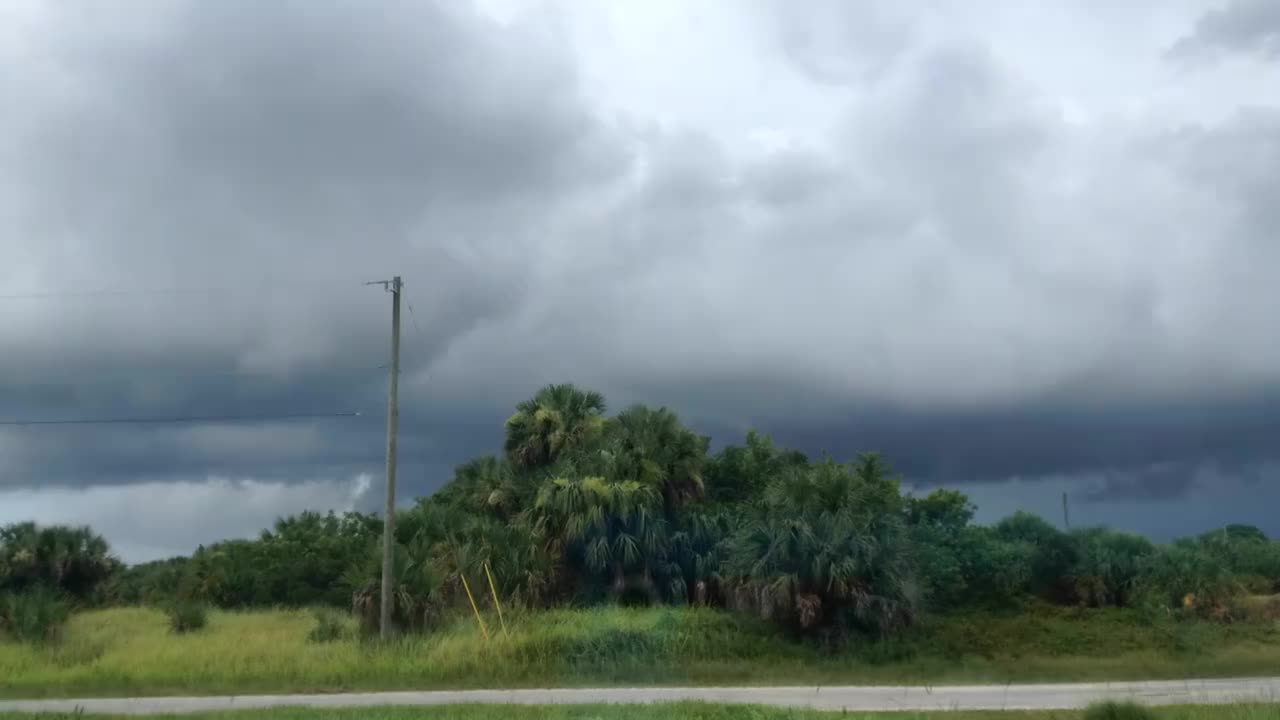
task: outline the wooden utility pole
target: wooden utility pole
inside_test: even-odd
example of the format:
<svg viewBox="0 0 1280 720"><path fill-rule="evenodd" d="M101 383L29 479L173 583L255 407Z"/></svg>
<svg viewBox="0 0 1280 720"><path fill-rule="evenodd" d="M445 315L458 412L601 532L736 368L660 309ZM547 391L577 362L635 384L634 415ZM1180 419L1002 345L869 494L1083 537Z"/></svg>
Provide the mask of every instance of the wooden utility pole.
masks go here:
<svg viewBox="0 0 1280 720"><path fill-rule="evenodd" d="M1068 499L1068 494L1064 491L1062 494L1062 502L1064 523L1064 527L1066 530L1070 530Z"/></svg>
<svg viewBox="0 0 1280 720"><path fill-rule="evenodd" d="M380 284L392 294L392 319L391 360L388 399L386 460L386 482L380 604L380 635L383 640L389 639L392 633L392 606L394 582L394 550L395 544L394 527L398 417L398 382L400 362L400 312L402 283L399 275L390 280L365 284Z"/></svg>

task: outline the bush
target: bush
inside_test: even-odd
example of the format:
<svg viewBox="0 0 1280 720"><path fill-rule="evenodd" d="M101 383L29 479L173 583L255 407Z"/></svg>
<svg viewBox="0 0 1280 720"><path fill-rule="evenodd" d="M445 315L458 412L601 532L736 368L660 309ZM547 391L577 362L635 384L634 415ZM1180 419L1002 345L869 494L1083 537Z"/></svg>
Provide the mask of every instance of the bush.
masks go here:
<svg viewBox="0 0 1280 720"><path fill-rule="evenodd" d="M39 588L22 593L11 593L0 596L0 627L14 639L22 642L39 643L52 642L60 639L62 627L70 615L71 607L65 599L53 591Z"/></svg>
<svg viewBox="0 0 1280 720"><path fill-rule="evenodd" d="M181 634L199 630L207 626L207 608L202 604L191 602L179 602L171 606L168 610L168 614L171 631L177 634Z"/></svg>
<svg viewBox="0 0 1280 720"><path fill-rule="evenodd" d="M41 588L50 589L79 603L98 601L101 587L120 567L120 563L111 553L106 541L87 527L49 526L42 527L30 522L0 526L0 590L22 594Z"/></svg>
<svg viewBox="0 0 1280 720"><path fill-rule="evenodd" d="M755 516L727 541L726 575L730 577L730 606L781 622L799 631L842 643L851 632L882 636L910 624L916 617L919 595L914 574L907 526L903 523L898 485L877 455L863 454L853 463L842 465L828 460L807 470L792 470L769 486Z"/></svg>
<svg viewBox="0 0 1280 720"><path fill-rule="evenodd" d="M1062 603L1073 596L1068 577L1071 569L1076 563L1075 547L1070 537L1036 515L1024 512L1018 512L1001 520L993 528L997 537L1007 542L1024 543L1031 549L1030 566L1030 592L1050 602Z"/></svg>
<svg viewBox="0 0 1280 720"><path fill-rule="evenodd" d="M347 636L347 628L344 618L335 611L326 608L315 611L316 624L308 634L308 641L314 643L325 643L338 641Z"/></svg>
<svg viewBox="0 0 1280 720"><path fill-rule="evenodd" d="M1068 574L1074 599L1080 604L1091 607L1129 607L1133 601L1133 592L1140 576L1157 549L1149 540L1136 535L1100 528L1092 528L1075 532L1071 536L1074 546L1074 562Z"/></svg>
<svg viewBox="0 0 1280 720"><path fill-rule="evenodd" d="M1147 707L1131 702L1121 702L1109 701L1091 705L1087 708L1084 716L1085 720L1156 720L1156 715Z"/></svg>
<svg viewBox="0 0 1280 720"><path fill-rule="evenodd" d="M1152 609L1168 610L1177 609L1211 619L1229 619L1230 610L1236 606L1243 593L1243 588L1231 572L1206 551L1192 544L1179 543L1162 549L1150 557L1137 583L1137 593L1144 605Z"/></svg>
<svg viewBox="0 0 1280 720"><path fill-rule="evenodd" d="M392 625L395 630L419 632L434 630L441 619L444 601L444 578L431 561L430 546L424 542L416 541L408 546L398 545L394 557L394 576L396 583L391 590ZM348 575L347 584L356 588L352 595L352 612L357 619L361 634L369 638L380 632L381 586L381 561L377 550L372 548L364 567L353 568Z"/></svg>

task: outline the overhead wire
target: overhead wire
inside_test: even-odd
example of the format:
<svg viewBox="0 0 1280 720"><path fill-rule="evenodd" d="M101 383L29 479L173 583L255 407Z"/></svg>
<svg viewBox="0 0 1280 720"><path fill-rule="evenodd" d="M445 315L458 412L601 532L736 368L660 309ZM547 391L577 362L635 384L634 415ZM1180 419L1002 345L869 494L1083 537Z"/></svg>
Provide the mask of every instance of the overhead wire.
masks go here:
<svg viewBox="0 0 1280 720"><path fill-rule="evenodd" d="M316 413L251 414L247 415L186 415L151 417L58 418L54 419L0 419L0 427L31 427L109 425L178 424L256 422L268 422L315 419L349 418L362 416L360 412L324 412ZM230 293L228 288L207 287L203 288L141 288L12 293L0 294L0 300L54 300L66 298L193 296ZM194 377L240 376L251 378L262 374L246 369L224 370L167 370L151 368L139 370L149 376L178 377ZM386 369L388 365L384 364L336 368L308 368L303 372L338 373Z"/></svg>
<svg viewBox="0 0 1280 720"><path fill-rule="evenodd" d="M269 422L304 419L321 419L359 417L361 412L342 412L338 413L298 413L267 415L227 415L152 417L90 418L31 420L0 420L0 426L56 426L79 425L142 424L205 423L211 424L237 422Z"/></svg>

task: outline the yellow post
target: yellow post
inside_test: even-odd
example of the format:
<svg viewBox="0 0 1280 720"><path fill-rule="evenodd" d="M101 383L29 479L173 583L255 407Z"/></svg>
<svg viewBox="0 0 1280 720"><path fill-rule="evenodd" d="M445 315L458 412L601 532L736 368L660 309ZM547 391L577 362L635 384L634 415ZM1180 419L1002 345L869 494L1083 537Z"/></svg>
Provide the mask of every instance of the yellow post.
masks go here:
<svg viewBox="0 0 1280 720"><path fill-rule="evenodd" d="M505 624L499 600L496 593L496 589L487 560L484 564L484 568L490 587L493 600L500 622L504 634L509 640L509 633Z"/></svg>
<svg viewBox="0 0 1280 720"><path fill-rule="evenodd" d="M479 626L486 641L490 638L486 627L476 605L465 576L460 574L465 590L471 605Z"/></svg>

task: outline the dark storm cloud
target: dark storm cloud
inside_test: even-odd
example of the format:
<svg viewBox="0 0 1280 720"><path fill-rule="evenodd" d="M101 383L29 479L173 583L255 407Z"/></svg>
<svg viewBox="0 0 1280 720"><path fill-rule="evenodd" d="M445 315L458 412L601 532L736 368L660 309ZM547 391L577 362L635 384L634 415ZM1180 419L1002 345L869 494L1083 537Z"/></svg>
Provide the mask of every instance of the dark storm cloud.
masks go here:
<svg viewBox="0 0 1280 720"><path fill-rule="evenodd" d="M1088 490L1084 497L1085 501L1094 503L1118 500L1165 500L1179 497L1191 489L1202 468L1163 464L1125 473L1110 473L1105 475L1101 486Z"/></svg>
<svg viewBox="0 0 1280 720"><path fill-rule="evenodd" d="M385 374L372 369L386 361L387 297L358 283L400 272L407 276L406 370L425 368L458 337L514 309L525 292L521 260L538 218L560 195L616 171L621 154L577 100L573 74L548 27L498 27L458 3L404 3L371 14L362 2L262 3L158 3L147 13L121 15L112 4L83 3L33 15L31 30L49 30L46 40L14 60L0 85L7 133L5 201L17 222L8 241L17 257L5 289L43 293L130 289L143 294L4 300L6 347L0 405L8 418L156 417L366 411L366 419L243 432L223 428L25 429L13 436L24 467L7 469L0 483L121 482L177 473L225 472L264 475L378 466ZM470 433L475 425L459 415L492 410L481 402L418 410L409 402L405 427ZM465 433L450 444L452 452L476 447Z"/></svg>
<svg viewBox="0 0 1280 720"><path fill-rule="evenodd" d="M919 17L882 4L769 5L762 44L789 83L684 124L679 104L621 113L599 98L645 96L640 70L579 50L552 12L497 21L462 3L288 2L157 2L130 14L107 2L36 6L13 17L23 42L0 42L0 251L0 294L133 290L144 294L0 299L0 417L33 419L362 411L361 418L273 424L0 430L0 486L45 489L52 495L13 494L31 514L103 501L104 486L124 495L219 477L214 505L295 511L299 502L368 503L351 485L382 470L388 296L359 284L399 273L407 279L401 451L405 497L436 488L456 462L500 447L501 423L513 404L543 383L572 381L604 390L615 409L635 401L669 405L721 445L755 426L812 453L878 449L915 482L993 489L1005 478L1061 478L1097 498L1167 497L1200 491L1206 467L1237 479L1274 460L1280 429L1280 292L1273 280L1280 160L1280 110L1267 87L1206 117L1107 108L1081 115L1051 67L1026 68L974 27L951 32L974 13ZM707 83L744 67L731 56L685 68ZM1124 66L1160 67L1167 41ZM1207 16L1187 38L1227 37Z"/></svg>
<svg viewBox="0 0 1280 720"><path fill-rule="evenodd" d="M1174 44L1169 51L1169 56L1180 61L1227 52L1257 53L1270 58L1280 58L1280 5L1270 0L1234 0L1227 4L1204 14L1195 25L1191 33Z"/></svg>

